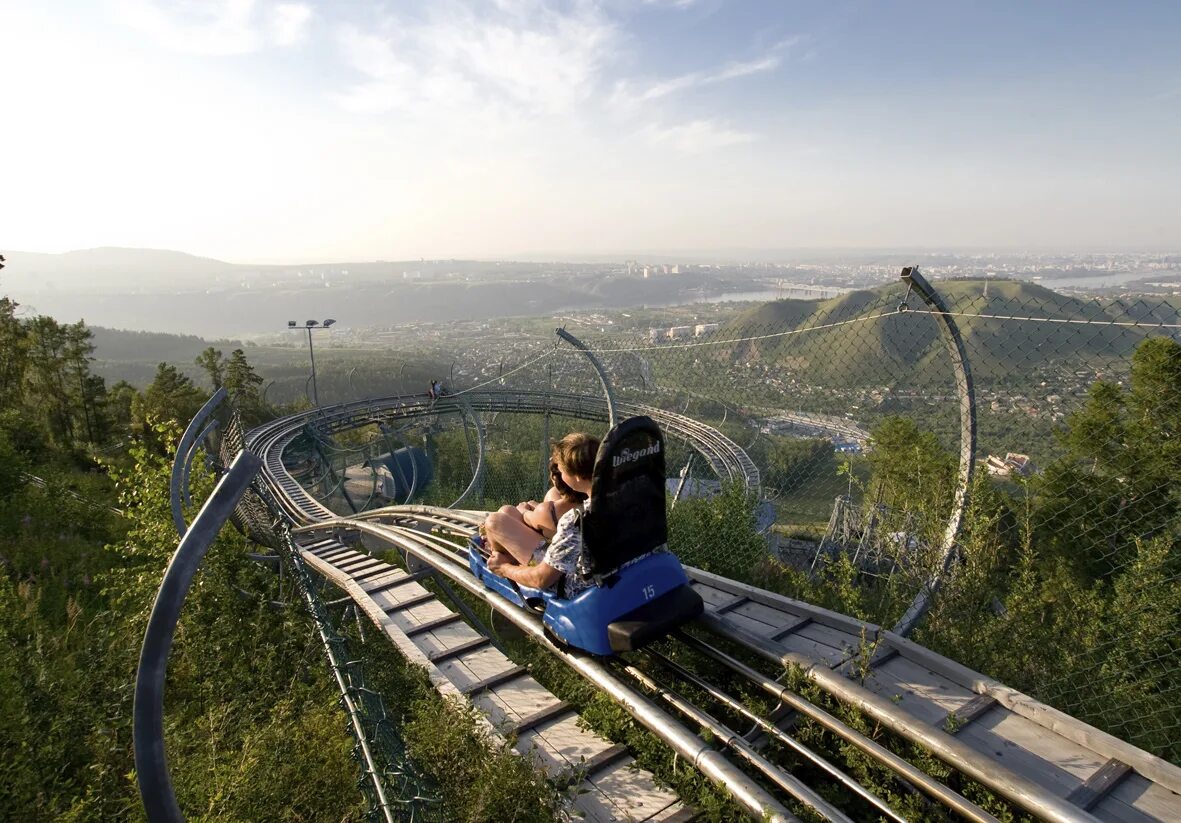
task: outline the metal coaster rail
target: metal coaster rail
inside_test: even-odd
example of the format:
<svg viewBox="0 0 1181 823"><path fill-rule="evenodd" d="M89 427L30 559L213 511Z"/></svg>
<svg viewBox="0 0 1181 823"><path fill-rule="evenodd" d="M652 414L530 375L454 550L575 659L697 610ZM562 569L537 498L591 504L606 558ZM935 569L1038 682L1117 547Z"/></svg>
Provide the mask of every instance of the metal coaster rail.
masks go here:
<svg viewBox="0 0 1181 823"><path fill-rule="evenodd" d="M289 436L292 440L307 425L326 435L372 422L419 418L445 413L463 414L468 407L476 412L504 412L553 415L607 423L608 417L602 399L596 396L532 391L477 391L454 398L446 396L433 400L425 396L390 397L326 407L280 419L250 432L247 436L247 446L260 454L264 444L271 445L278 436ZM751 493L757 493L761 483L760 471L742 448L715 429L686 416L648 405L621 401L617 405L621 416L647 415L657 421L666 432L688 443L699 452L722 481L742 483Z"/></svg>
<svg viewBox="0 0 1181 823"><path fill-rule="evenodd" d="M756 722L757 730L782 740L784 719L805 716L877 761L903 784L972 821L993 821L997 818L955 790L921 772L889 748L856 731L776 681L702 639L701 633L715 635L749 657L762 658L775 666L793 665L834 700L853 706L903 740L920 745L967 778L975 780L1016 807L1047 821L1170 819L1144 813L1116 795L1115 788L1129 773L1151 791L1147 809L1181 793L1181 770L990 681L881 628L691 569L694 585L714 597L704 618L678 641L777 698L784 709L774 730ZM537 620L480 586L468 572L461 551L447 537L460 540L474 532L485 513L419 506L393 506L339 519L292 480L282 463L282 450L309 425L326 434L378 420L422 416L449 410L447 400L410 397L345 404L276 421L252 432L246 440L263 458L268 483L296 528L296 537L338 547L322 555L324 562L356 553L343 549L346 544L398 551L408 568L429 567L483 600L629 709L637 719L725 788L756 817L794 821L795 816L760 785L658 708L642 692L625 686L615 672L637 679L644 689L659 682L634 662L606 666L548 643ZM714 729L714 740L742 757L775 785L824 820L847 819L783 769L770 763L743 737L662 685L656 695L691 720L691 726ZM890 661L915 662L976 696L944 715L936 698L909 711L866 684L892 666ZM740 479L757 489L757 473L742 450L719 433L684 416L635 404L619 403L620 414L648 413L703 454L720 477ZM1018 744L1029 732L1000 730L1019 723L1041 725L1063 752L1038 752L1060 772L1081 746L1103 766L1065 790L1019 757L1015 771L985 748ZM475 410L551 414L606 422L602 400L577 395L495 391L467 393L464 404ZM810 631L839 627L854 641L833 662L798 652ZM970 724L989 713L992 743L957 734L955 723ZM857 635L874 639L860 685L851 673L864 651L855 647ZM774 608L785 622L763 634L750 628ZM884 816L897 819L880 798L865 790L854 793ZM345 573L380 574L380 565L350 558ZM729 711L736 699L714 684L702 684ZM1111 763L1121 764L1120 779L1104 781ZM834 765L815 764L833 779ZM926 719L934 708L939 720Z"/></svg>

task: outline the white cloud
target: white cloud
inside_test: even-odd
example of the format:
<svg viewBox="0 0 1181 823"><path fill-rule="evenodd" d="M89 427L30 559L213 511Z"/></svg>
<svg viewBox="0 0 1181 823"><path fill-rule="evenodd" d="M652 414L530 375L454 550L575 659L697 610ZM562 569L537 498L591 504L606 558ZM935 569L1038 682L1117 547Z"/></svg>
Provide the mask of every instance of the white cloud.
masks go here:
<svg viewBox="0 0 1181 823"><path fill-rule="evenodd" d="M699 0L643 0L644 5L653 6L670 7L680 9L686 9L696 4Z"/></svg>
<svg viewBox="0 0 1181 823"><path fill-rule="evenodd" d="M701 71L688 73L639 88L633 83L621 81L617 84L611 100L612 104L622 111L635 111L644 104L695 88L707 86L773 70L781 66L782 58L773 54L756 60L732 62L712 71Z"/></svg>
<svg viewBox="0 0 1181 823"><path fill-rule="evenodd" d="M295 3L280 3L275 5L272 13L271 24L272 37L276 45L283 46L295 45L303 41L306 37L308 25L312 17L312 9L306 5Z"/></svg>
<svg viewBox="0 0 1181 823"><path fill-rule="evenodd" d="M654 146L669 147L678 152L686 155L703 153L730 146L752 142L757 139L757 135L731 128L713 119L699 119L671 126L651 124L639 130L641 137Z"/></svg>
<svg viewBox="0 0 1181 823"><path fill-rule="evenodd" d="M618 31L593 5L584 5L566 14L527 0L499 0L497 8L451 4L432 6L425 20L385 19L373 32L348 23L339 27L337 39L347 63L364 78L339 97L343 105L351 110L374 113L414 107L453 109L470 107L510 109L527 115L568 113L591 96L601 81L602 71L613 55Z"/></svg>
<svg viewBox="0 0 1181 823"><path fill-rule="evenodd" d="M270 46L291 46L303 41L312 13L311 7L302 3L244 0L119 0L117 8L124 23L146 35L158 45L173 51L208 56L227 56L252 53Z"/></svg>

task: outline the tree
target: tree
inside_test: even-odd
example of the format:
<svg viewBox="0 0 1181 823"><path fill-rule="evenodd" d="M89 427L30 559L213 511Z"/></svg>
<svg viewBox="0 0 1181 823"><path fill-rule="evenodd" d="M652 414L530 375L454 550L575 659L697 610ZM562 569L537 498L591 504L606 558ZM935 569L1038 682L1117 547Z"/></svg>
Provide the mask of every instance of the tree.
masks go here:
<svg viewBox="0 0 1181 823"><path fill-rule="evenodd" d="M205 394L193 384L191 380L172 365L159 362L154 380L142 394L134 398L132 405L133 429L150 439L151 429L149 421L173 421L184 424L194 416L205 400Z"/></svg>
<svg viewBox="0 0 1181 823"><path fill-rule="evenodd" d="M262 422L262 401L259 389L264 379L257 375L252 367L248 362L242 349L235 349L224 367L224 385L247 425Z"/></svg>
<svg viewBox="0 0 1181 823"><path fill-rule="evenodd" d="M27 331L24 325L15 315L18 304L5 297L0 299L0 408L9 408L23 402L23 391L22 382L27 358L28 338Z"/></svg>
<svg viewBox="0 0 1181 823"><path fill-rule="evenodd" d="M28 323L29 339L28 359L25 375L28 402L42 415L55 442L65 448L72 448L75 438L75 423L68 383L68 348L70 341L66 329L51 317L39 316Z"/></svg>
<svg viewBox="0 0 1181 823"><path fill-rule="evenodd" d="M939 442L934 433L921 431L909 418L890 417L873 430L868 461L872 469L871 495L892 510L917 514L926 522L942 525L953 501L956 476L956 464L953 457Z"/></svg>
<svg viewBox="0 0 1181 823"><path fill-rule="evenodd" d="M120 380L111 387L105 397L106 405L105 414L115 429L125 434L130 432L133 420L132 407L140 393L131 384L124 380Z"/></svg>
<svg viewBox="0 0 1181 823"><path fill-rule="evenodd" d="M810 438L806 439L782 437L775 437L771 441L767 456L768 476L764 482L784 493L800 490L821 478L836 476L836 464L832 442L823 438Z"/></svg>
<svg viewBox="0 0 1181 823"><path fill-rule="evenodd" d="M221 352L210 345L195 359L194 363L205 370L209 377L214 392L222 387L226 365Z"/></svg>
<svg viewBox="0 0 1181 823"><path fill-rule="evenodd" d="M1068 430L1062 438L1067 454L1050 465L1034 487L1039 496L1037 528L1041 550L1068 560L1082 575L1094 579L1108 574L1135 558L1136 542L1175 532L1179 508L1181 447L1181 345L1169 338L1149 338L1142 342L1133 355L1129 389L1102 380L1092 384L1085 406L1068 419Z"/></svg>
<svg viewBox="0 0 1181 823"><path fill-rule="evenodd" d="M105 381L89 373L94 349L90 334L83 321L74 324L63 327L65 343L64 351L70 394L76 398L78 410L82 417L82 425L88 442L93 443L98 441L103 424L100 418L101 400L105 393Z"/></svg>

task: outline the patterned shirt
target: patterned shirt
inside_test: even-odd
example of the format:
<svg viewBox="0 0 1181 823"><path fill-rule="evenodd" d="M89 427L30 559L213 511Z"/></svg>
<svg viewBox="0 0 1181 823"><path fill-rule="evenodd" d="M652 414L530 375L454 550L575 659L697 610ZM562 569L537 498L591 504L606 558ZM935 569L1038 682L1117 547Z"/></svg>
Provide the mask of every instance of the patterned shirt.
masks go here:
<svg viewBox="0 0 1181 823"><path fill-rule="evenodd" d="M577 566L583 547L582 528L578 518L586 506L583 504L572 509L564 514L558 522L556 531L546 550L542 561L564 574L564 596L568 598L589 587L590 583L582 581L577 573Z"/></svg>

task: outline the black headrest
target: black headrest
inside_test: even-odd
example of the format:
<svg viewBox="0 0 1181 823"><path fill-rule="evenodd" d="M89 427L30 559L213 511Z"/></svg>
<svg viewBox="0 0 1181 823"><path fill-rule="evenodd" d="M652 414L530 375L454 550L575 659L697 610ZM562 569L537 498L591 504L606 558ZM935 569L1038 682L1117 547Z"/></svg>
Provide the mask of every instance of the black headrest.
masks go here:
<svg viewBox="0 0 1181 823"><path fill-rule="evenodd" d="M625 420L613 428L601 442L593 470L591 500L583 519L583 568L586 573L600 575L607 574L627 562L659 548L667 542L664 438L657 424L649 417L639 416Z"/></svg>

